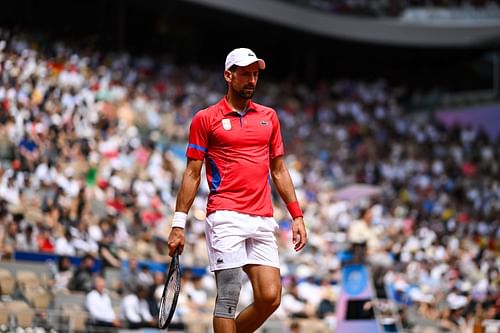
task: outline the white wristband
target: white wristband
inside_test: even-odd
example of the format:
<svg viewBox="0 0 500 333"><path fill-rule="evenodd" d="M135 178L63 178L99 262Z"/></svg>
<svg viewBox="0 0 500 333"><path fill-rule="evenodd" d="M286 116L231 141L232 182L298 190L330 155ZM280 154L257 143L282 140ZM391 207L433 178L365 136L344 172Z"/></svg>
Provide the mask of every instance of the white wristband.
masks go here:
<svg viewBox="0 0 500 333"><path fill-rule="evenodd" d="M172 224L172 228L175 227L183 228L184 229L186 224L187 218L187 214L182 212L175 212L173 217Z"/></svg>

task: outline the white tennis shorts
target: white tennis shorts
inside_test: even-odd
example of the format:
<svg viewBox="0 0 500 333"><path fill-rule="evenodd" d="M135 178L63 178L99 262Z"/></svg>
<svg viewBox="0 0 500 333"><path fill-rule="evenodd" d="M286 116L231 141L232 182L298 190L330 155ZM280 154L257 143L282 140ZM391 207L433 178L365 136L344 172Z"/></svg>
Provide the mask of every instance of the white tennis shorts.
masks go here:
<svg viewBox="0 0 500 333"><path fill-rule="evenodd" d="M270 266L279 268L279 262L278 247L276 235L279 227L274 218L270 217L265 217L253 216L232 211L223 210L217 211L209 215L206 220L206 232L205 232L210 268L211 271L232 268L241 267L248 264L256 264Z"/></svg>

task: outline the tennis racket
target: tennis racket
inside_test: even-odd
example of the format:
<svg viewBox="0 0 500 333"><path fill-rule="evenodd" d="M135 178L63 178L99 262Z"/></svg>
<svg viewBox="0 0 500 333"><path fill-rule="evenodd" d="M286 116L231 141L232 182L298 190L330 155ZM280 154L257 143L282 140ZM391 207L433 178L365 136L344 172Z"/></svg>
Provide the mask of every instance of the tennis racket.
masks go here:
<svg viewBox="0 0 500 333"><path fill-rule="evenodd" d="M179 251L180 250L176 249L172 258L169 268L167 277L161 299L159 310L159 316L158 320L159 328L163 329L167 328L171 321L174 314L177 303L180 290L181 277L180 273L179 260Z"/></svg>

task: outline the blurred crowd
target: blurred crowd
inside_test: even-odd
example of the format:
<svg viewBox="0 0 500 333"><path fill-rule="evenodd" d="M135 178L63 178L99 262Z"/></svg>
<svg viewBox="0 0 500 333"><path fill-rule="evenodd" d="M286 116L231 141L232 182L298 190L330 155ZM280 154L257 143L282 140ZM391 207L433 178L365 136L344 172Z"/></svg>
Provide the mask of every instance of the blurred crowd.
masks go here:
<svg viewBox="0 0 500 333"><path fill-rule="evenodd" d="M279 0L295 3L317 9L324 10L334 13L358 16L378 17L383 16L397 17L408 8L462 8L471 10L478 9L498 9L500 6L499 0Z"/></svg>
<svg viewBox="0 0 500 333"><path fill-rule="evenodd" d="M297 255L291 244L289 214L274 192L275 216L280 226L279 240L284 288L282 305L275 315L281 318L324 318L328 325L335 326L335 301L339 293L341 254L353 242L367 245L367 261L372 265L376 287L403 307L414 304L420 315L453 332L465 331L475 320L500 319L500 140L474 128L446 128L429 118L422 122L406 114L400 100L405 88L391 86L386 82L322 81L312 88L292 79L274 83L263 74L257 88L256 101L276 108L281 122L288 163L310 235L309 246ZM195 65L178 67L166 59L97 52L60 43L51 43L0 30L0 253L3 261L12 257L16 249L101 260L103 276L108 268L124 269L117 291L123 296L124 309L147 307L142 302L147 292L152 319L163 276L143 268L132 270L134 260L148 260L168 264L166 238L185 161L183 157L191 116L198 110L221 99L226 89L221 71L211 71ZM203 225L208 187L203 182L189 215L186 246L181 263L186 267L207 267ZM215 294L212 275L194 276L187 271L177 321L182 325L182 316L210 311L207 301ZM80 268L61 265L55 270L53 288L77 290L89 293L103 287L84 259ZM379 190L374 194L355 193L351 198L338 198L338 188L355 183L368 184ZM247 281L241 294L241 307L252 301ZM94 320L121 326L112 315ZM137 283L126 285L132 275ZM152 320L139 325L153 325Z"/></svg>

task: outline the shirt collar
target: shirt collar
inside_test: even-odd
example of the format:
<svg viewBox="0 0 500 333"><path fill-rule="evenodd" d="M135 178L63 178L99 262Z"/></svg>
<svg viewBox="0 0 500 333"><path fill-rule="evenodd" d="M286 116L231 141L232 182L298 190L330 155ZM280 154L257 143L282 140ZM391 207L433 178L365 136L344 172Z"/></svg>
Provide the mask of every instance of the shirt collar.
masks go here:
<svg viewBox="0 0 500 333"><path fill-rule="evenodd" d="M234 112L235 112L229 104L226 96L224 96L219 103L220 108L224 115L228 115ZM252 110L255 111L257 110L255 103L252 103L254 102L250 100L248 104L247 112Z"/></svg>

